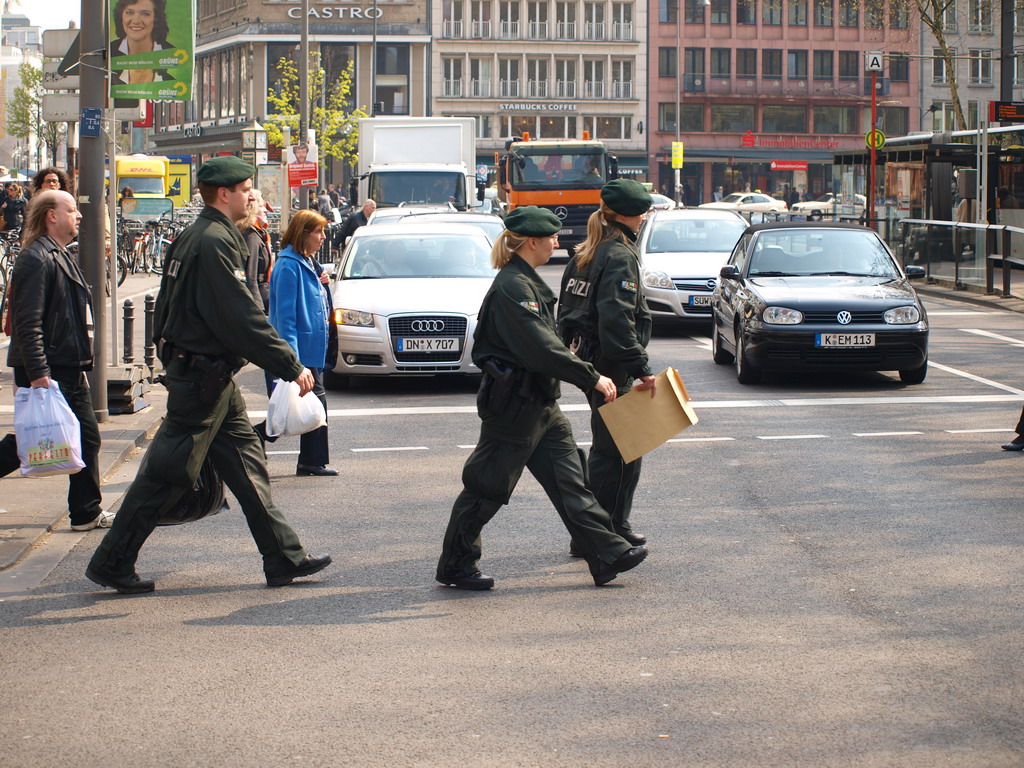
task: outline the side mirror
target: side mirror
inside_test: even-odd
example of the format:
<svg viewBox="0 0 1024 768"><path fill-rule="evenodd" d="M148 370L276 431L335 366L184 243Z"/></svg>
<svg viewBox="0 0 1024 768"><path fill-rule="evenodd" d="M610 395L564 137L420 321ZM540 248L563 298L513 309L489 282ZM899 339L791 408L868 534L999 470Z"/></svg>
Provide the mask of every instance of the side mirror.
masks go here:
<svg viewBox="0 0 1024 768"><path fill-rule="evenodd" d="M740 279L740 272L736 266L731 264L721 267L719 275L721 279L736 280Z"/></svg>
<svg viewBox="0 0 1024 768"><path fill-rule="evenodd" d="M913 265L907 265L904 269L907 278L911 280L924 278L926 275L926 271L924 267Z"/></svg>

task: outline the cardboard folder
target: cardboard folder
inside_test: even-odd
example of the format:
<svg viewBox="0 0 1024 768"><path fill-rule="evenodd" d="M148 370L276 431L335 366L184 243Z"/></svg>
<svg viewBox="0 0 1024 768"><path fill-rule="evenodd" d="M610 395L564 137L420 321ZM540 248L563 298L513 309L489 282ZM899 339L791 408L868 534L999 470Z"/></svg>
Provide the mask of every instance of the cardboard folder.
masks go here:
<svg viewBox="0 0 1024 768"><path fill-rule="evenodd" d="M650 391L632 391L599 408L599 413L602 417L625 462L629 463L661 445L698 421L698 417L690 404L690 399L682 379L674 368L669 367L656 376L656 395L652 397Z"/></svg>

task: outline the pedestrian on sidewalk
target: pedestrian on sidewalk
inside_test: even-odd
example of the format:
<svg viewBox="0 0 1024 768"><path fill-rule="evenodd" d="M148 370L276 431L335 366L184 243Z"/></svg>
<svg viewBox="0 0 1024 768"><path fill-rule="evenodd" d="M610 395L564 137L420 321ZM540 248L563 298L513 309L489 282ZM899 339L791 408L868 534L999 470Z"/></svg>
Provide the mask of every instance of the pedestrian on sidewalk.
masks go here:
<svg viewBox="0 0 1024 768"><path fill-rule="evenodd" d="M643 293L637 235L651 204L651 197L640 183L629 179L616 179L601 189L601 206L589 217L586 241L578 246L563 275L559 303L559 331L563 341L581 358L615 383L619 395L628 393L637 380L636 389L655 391L655 379L649 366L646 348L652 332L652 319ZM615 531L633 545L646 544L646 536L632 529L630 519L635 491L639 481L642 459L625 463L598 410L605 400L591 390L587 395L591 410L592 444L589 455L589 486L600 505L611 515ZM578 546L570 543L570 555L579 556Z"/></svg>
<svg viewBox="0 0 1024 768"><path fill-rule="evenodd" d="M554 314L555 296L535 270L548 261L557 245L561 222L550 210L524 205L507 214L505 229L492 248L492 265L500 270L483 301L474 338L473 360L484 373L476 403L482 423L478 444L466 462L462 475L464 488L454 503L436 572L437 582L462 589L491 590L495 579L480 572L477 563L481 555L480 534L485 524L507 503L523 471L527 467L545 491L589 565L594 581L599 587L639 564L647 555L646 547L634 546L612 531L611 518L586 487L582 455L574 440L570 426L556 402L560 395L559 380L566 380L611 402L617 397L614 383L570 352L556 336Z"/></svg>
<svg viewBox="0 0 1024 768"><path fill-rule="evenodd" d="M220 156L204 163L196 174L205 206L194 223L178 236L169 250L154 315L154 340L158 340L168 390L167 413L122 504L114 524L94 554L85 574L90 580L123 593L151 592L155 582L140 579L135 568L140 549L164 513L173 508L193 485L207 457L238 501L262 558L268 586L282 586L319 571L331 563L330 555L308 556L293 528L272 502L266 458L233 375L250 360L284 381L297 381L302 395L312 390L315 378L274 330L247 290L245 268L247 250L237 226L252 200L253 167L234 156Z"/></svg>
<svg viewBox="0 0 1024 768"><path fill-rule="evenodd" d="M81 269L66 248L77 237L81 216L71 194L58 190L43 190L34 195L27 209L22 235L22 249L14 265L10 286L12 334L8 357L17 387L47 388L54 379L81 425L81 450L85 468L69 476L68 505L72 530L82 531L109 526L114 515L102 510L98 458L101 441L98 425L85 372L93 368L93 352L87 326L91 310L91 293ZM0 441L0 476L10 474L20 466L15 437L10 433Z"/></svg>
<svg viewBox="0 0 1024 768"><path fill-rule="evenodd" d="M1021 416L1015 429L1016 437L1011 441L1001 446L1003 450L1010 451L1024 451L1024 408L1022 408Z"/></svg>

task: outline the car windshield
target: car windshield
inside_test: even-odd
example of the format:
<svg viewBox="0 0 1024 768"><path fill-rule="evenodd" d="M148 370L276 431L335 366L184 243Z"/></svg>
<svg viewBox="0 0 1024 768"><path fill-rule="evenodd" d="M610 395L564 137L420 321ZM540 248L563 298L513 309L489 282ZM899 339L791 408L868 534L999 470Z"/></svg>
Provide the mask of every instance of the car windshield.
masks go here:
<svg viewBox="0 0 1024 768"><path fill-rule="evenodd" d="M645 253L702 252L730 252L746 227L746 222L737 217L735 220L717 220L681 219L655 222L646 244Z"/></svg>
<svg viewBox="0 0 1024 768"><path fill-rule="evenodd" d="M490 247L484 236L440 235L387 236L368 236L356 239L346 254L341 273L341 279L419 278L469 277L490 279L497 273L490 265Z"/></svg>
<svg viewBox="0 0 1024 768"><path fill-rule="evenodd" d="M422 221L435 222L444 222L466 224L480 229L493 244L504 229L503 220L496 216L469 214L441 214L414 214L398 219L402 223L415 224Z"/></svg>
<svg viewBox="0 0 1024 768"><path fill-rule="evenodd" d="M900 275L896 264L880 239L873 232L851 229L835 230L811 229L769 229L760 233L753 243L748 274L753 277L848 275L895 279Z"/></svg>

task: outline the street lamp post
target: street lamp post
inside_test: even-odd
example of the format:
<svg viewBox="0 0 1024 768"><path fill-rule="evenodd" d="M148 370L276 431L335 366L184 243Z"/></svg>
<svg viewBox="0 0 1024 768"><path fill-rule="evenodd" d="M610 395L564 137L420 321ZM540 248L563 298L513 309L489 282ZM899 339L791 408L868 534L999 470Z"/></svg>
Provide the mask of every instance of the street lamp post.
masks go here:
<svg viewBox="0 0 1024 768"><path fill-rule="evenodd" d="M681 31L683 20L683 5L687 0L676 0L676 63L675 134L676 146L681 140L681 113L682 69ZM674 197L677 208L681 202L682 185L681 180L681 168L674 168ZM704 10L711 6L711 0L697 0L697 6Z"/></svg>

